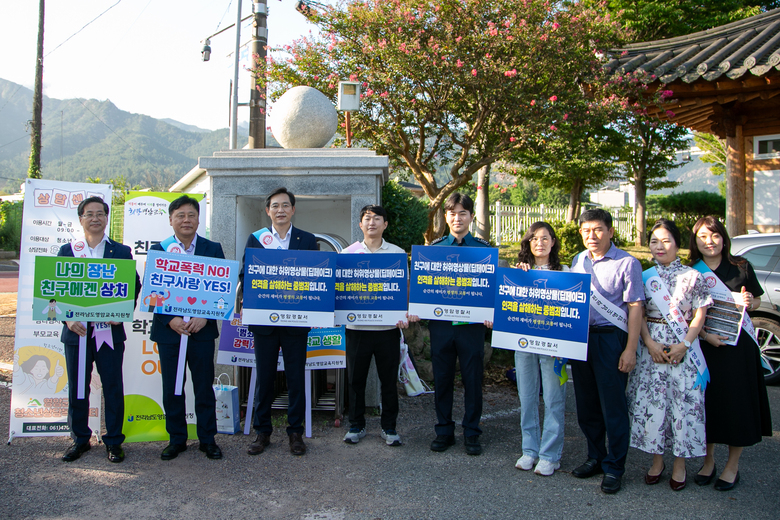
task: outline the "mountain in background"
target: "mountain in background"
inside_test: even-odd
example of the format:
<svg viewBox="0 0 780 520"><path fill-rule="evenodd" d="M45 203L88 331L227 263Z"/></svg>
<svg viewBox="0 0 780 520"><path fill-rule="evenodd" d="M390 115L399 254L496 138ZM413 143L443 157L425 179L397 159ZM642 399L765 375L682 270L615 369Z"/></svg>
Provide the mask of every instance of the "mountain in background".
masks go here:
<svg viewBox="0 0 780 520"><path fill-rule="evenodd" d="M214 151L228 149L230 129L206 130L167 119L159 120L148 116L122 111L109 101L77 99L60 100L44 96L41 165L43 178L71 181L83 181L90 177L99 177L104 180L124 176L130 185L166 190L196 165L199 156L212 156ZM28 171L30 147L30 137L27 125L32 116L32 90L0 78L0 189L13 193L17 191ZM245 125L239 128L239 143L245 143L248 132ZM271 146L279 146L268 133L266 142Z"/></svg>

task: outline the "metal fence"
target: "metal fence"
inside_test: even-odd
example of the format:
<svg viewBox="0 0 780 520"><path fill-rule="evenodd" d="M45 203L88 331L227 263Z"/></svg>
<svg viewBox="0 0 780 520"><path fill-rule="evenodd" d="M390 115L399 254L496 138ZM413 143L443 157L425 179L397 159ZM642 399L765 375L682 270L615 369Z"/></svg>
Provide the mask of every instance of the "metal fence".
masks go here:
<svg viewBox="0 0 780 520"><path fill-rule="evenodd" d="M515 206L503 204L497 200L490 208L490 219L491 239L498 245L509 242L519 242L527 228L535 222L542 220L549 223L566 221L568 207L548 207L543 205L535 206ZM636 219L633 212L625 211L609 211L613 219L613 227L616 233L621 239L629 242L634 240ZM473 221L471 228L473 234L476 229L476 223ZM655 218L648 215L648 221Z"/></svg>

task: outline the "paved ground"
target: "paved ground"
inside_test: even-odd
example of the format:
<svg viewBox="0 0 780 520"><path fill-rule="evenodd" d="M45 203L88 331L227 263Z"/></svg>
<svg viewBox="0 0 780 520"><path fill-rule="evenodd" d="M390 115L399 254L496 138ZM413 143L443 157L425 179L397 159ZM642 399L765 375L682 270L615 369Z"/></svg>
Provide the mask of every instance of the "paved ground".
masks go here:
<svg viewBox="0 0 780 520"><path fill-rule="evenodd" d="M341 442L346 428L333 428L333 413L315 412L312 439L306 440L310 451L299 459L290 454L283 434L276 433L266 453L252 458L244 452L251 439L242 435L217 437L226 457L220 461L209 461L191 441L189 450L172 461L161 461L159 455L165 442L126 444L127 460L120 465L107 462L103 446L96 446L79 460L68 465L58 459L70 441L64 437L16 438L10 445L0 444L0 495L4 506L2 518L14 519L83 518L352 519L552 518L625 518L780 519L780 387L770 387L775 435L743 453L740 484L731 492L722 493L693 484L677 494L668 487L669 470L659 486L645 486L643 479L651 457L631 449L622 492L609 496L599 492L600 477L580 481L569 474L585 457L585 442L577 426L573 393L569 382L566 412L566 435L561 470L550 477L541 477L513 468L520 451L518 398L510 387L493 387L485 392L483 427L484 455L472 458L464 454L462 436L447 453L429 451L435 419L432 396L402 397L399 430L406 444L397 448L386 447L379 437L379 417L369 416L369 435L354 447ZM13 318L0 318L0 361L9 362L12 354ZM10 388L0 385L0 411L10 409ZM8 431L8 414L0 412L0 436ZM694 459L687 464L691 479L701 463ZM456 418L462 414L462 394L456 395ZM718 468L725 464L725 447L717 455Z"/></svg>

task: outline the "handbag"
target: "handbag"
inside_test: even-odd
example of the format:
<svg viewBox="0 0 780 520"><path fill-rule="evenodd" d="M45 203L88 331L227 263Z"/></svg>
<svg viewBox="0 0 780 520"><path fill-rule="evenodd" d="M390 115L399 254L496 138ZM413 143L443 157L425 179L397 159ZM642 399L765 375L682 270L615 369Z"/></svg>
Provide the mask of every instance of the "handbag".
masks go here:
<svg viewBox="0 0 780 520"><path fill-rule="evenodd" d="M408 396L415 396L427 393L432 393L432 391L425 382L420 379L409 354L408 347L405 343L401 334L400 346L399 381L403 384Z"/></svg>
<svg viewBox="0 0 780 520"><path fill-rule="evenodd" d="M223 373L215 379L216 383L213 385L216 401L217 432L224 434L235 434L241 430L240 423L239 392L237 386L231 386L228 374ZM228 379L228 385L222 384L221 379L225 375Z"/></svg>

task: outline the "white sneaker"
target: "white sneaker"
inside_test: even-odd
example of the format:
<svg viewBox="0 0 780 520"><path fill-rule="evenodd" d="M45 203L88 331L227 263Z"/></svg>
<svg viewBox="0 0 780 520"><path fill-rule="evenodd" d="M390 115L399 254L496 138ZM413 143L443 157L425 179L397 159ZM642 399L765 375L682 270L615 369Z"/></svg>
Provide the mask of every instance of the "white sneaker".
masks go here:
<svg viewBox="0 0 780 520"><path fill-rule="evenodd" d="M360 429L361 428L351 428L346 434L343 439L345 443L353 444L357 444L360 440L366 436L366 432L364 428Z"/></svg>
<svg viewBox="0 0 780 520"><path fill-rule="evenodd" d="M524 454L522 457L517 460L515 467L522 470L526 471L531 470L534 466L539 460L532 457Z"/></svg>
<svg viewBox="0 0 780 520"><path fill-rule="evenodd" d="M385 441L388 446L398 446L402 445L401 439L395 430L382 430L380 435Z"/></svg>
<svg viewBox="0 0 780 520"><path fill-rule="evenodd" d="M552 462L544 460L540 460L536 466L534 470L534 474L545 476L549 476L553 474L556 469L557 471L560 467L560 462Z"/></svg>

